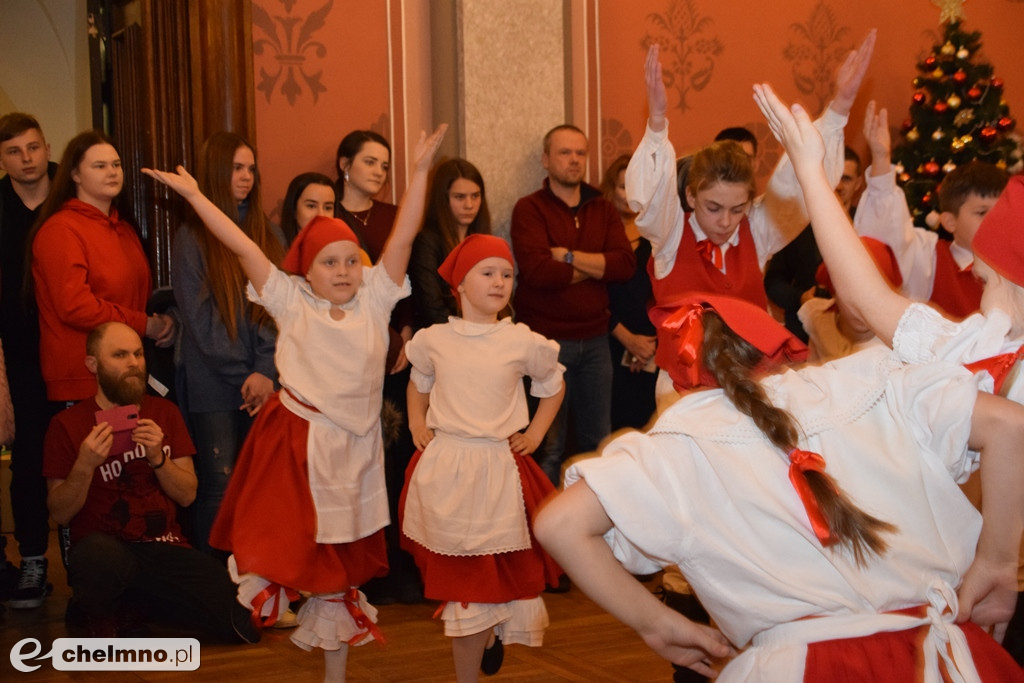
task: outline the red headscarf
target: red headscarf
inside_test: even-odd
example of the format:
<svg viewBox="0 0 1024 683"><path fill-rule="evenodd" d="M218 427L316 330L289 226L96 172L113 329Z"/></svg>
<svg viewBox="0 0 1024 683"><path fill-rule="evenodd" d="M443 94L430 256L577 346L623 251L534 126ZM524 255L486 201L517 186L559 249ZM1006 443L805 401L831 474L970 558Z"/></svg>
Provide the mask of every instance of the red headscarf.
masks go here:
<svg viewBox="0 0 1024 683"><path fill-rule="evenodd" d="M347 241L354 242L358 247L358 239L350 227L343 220L322 216L317 216L310 221L298 234L292 243L282 263L282 269L288 273L305 276L309 270L317 254L328 244L339 241Z"/></svg>
<svg viewBox="0 0 1024 683"><path fill-rule="evenodd" d="M973 239L972 246L975 253L1001 275L1020 287L1024 287L1024 175L1014 175L1010 180L994 206L985 216Z"/></svg>
<svg viewBox="0 0 1024 683"><path fill-rule="evenodd" d="M497 257L507 260L512 265L514 261L509 246L504 240L496 236L480 234L473 234L468 236L454 248L438 269L440 276L448 283L455 298L459 299L457 288L462 282L469 271L478 263L486 258Z"/></svg>
<svg viewBox="0 0 1024 683"><path fill-rule="evenodd" d="M764 354L759 370L766 370L781 363L806 360L808 348L764 310L744 300L710 293L692 293L669 303L653 307L649 311L649 317L658 329L657 365L669 373L678 391L699 387L717 387L717 382L700 360L704 333L703 316L705 310L714 310L731 330Z"/></svg>
<svg viewBox="0 0 1024 683"><path fill-rule="evenodd" d="M894 254L889 246L879 241L869 237L860 237L861 241L872 258L879 271L893 288L899 289L902 284L902 279L899 267ZM823 262L816 271L815 279L818 285L835 295L835 290L827 269Z"/></svg>

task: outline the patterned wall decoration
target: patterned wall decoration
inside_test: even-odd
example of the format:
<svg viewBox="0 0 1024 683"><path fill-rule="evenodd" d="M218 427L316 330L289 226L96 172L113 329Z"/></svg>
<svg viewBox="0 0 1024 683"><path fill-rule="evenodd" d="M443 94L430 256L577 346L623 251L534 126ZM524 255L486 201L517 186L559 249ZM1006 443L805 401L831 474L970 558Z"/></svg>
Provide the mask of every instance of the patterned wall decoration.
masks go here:
<svg viewBox="0 0 1024 683"><path fill-rule="evenodd" d="M654 29L646 33L641 44L645 52L652 43L661 45L661 57L666 88L677 95L676 107L682 112L689 108L687 97L690 92L703 90L711 80L717 57L723 53L724 45L713 30L714 20L700 12L694 0L671 0L666 12L647 14L647 21Z"/></svg>
<svg viewBox="0 0 1024 683"><path fill-rule="evenodd" d="M322 82L323 69L310 73L315 67L308 61L312 58L322 61L328 53L325 44L314 39L314 34L324 28L327 17L332 8L334 0L328 0L304 17L291 15L297 0L278 0L283 7L285 15L273 15L257 3L252 3L253 39L254 60L258 68L256 89L264 94L269 104L280 80L279 94L284 96L290 106L294 106L304 89L297 77L301 78L312 97L314 105L318 100L319 94L328 90Z"/></svg>
<svg viewBox="0 0 1024 683"><path fill-rule="evenodd" d="M621 120L613 118L604 118L601 123L601 157L606 167L611 161L623 154L632 154L635 146L632 136Z"/></svg>
<svg viewBox="0 0 1024 683"><path fill-rule="evenodd" d="M831 94L836 71L854 45L849 27L840 25L833 10L822 0L812 10L806 23L791 23L789 28L794 37L785 47L782 57L790 62L795 84L799 92L817 101L817 111L823 110Z"/></svg>

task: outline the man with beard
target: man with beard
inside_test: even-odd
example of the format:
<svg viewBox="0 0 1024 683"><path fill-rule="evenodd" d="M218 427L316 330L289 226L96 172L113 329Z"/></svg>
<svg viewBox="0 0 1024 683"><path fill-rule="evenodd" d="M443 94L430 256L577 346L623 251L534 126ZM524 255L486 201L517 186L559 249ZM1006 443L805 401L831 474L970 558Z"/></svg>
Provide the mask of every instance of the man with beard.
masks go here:
<svg viewBox="0 0 1024 683"><path fill-rule="evenodd" d="M565 124L550 130L544 138L542 162L548 176L540 190L517 201L512 213L510 233L518 274L514 305L518 321L560 344L559 362L565 366L565 399L535 458L557 487L562 463L565 459L568 414L571 410L576 439L576 452L593 451L610 432L612 367L608 341L609 313L608 282L626 282L634 273L635 257L618 212L597 188L584 182L589 141L579 128Z"/></svg>
<svg viewBox="0 0 1024 683"><path fill-rule="evenodd" d="M204 631L222 640L256 642L260 638L247 610L236 601L236 588L222 564L189 546L177 522L178 506L187 506L195 499L196 481L192 460L195 451L177 407L169 401L145 394L147 376L142 341L133 328L113 321L94 329L87 338L85 364L98 380L95 398L83 401L58 414L51 423L45 439L43 474L47 477L49 510L54 520L70 529L70 543L67 549L68 581L95 637L138 635L139 621L148 618L168 620ZM136 407L134 426L122 426L108 411L124 406Z"/></svg>

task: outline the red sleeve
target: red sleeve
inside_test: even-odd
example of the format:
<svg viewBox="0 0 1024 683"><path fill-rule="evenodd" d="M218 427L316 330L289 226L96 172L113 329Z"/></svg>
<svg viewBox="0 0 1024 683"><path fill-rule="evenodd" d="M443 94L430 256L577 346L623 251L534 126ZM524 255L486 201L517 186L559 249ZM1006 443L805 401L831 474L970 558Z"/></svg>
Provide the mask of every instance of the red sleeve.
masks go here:
<svg viewBox="0 0 1024 683"><path fill-rule="evenodd" d="M511 219L510 234L513 251L519 271L519 282L536 289L564 289L571 284L573 276L573 267L569 264L552 259L550 248L554 246L569 246L552 244L547 228L547 220L535 202L529 196L519 200L514 207Z"/></svg>
<svg viewBox="0 0 1024 683"><path fill-rule="evenodd" d="M61 220L50 219L37 234L32 245L33 258L32 275L41 296L40 305L50 306L60 321L70 327L87 332L106 322L117 321L129 325L141 336L145 336L147 316L144 310L133 310L97 297L89 283L88 249L78 234ZM133 263L121 263L120 259L112 258L103 263L105 268L130 268Z"/></svg>

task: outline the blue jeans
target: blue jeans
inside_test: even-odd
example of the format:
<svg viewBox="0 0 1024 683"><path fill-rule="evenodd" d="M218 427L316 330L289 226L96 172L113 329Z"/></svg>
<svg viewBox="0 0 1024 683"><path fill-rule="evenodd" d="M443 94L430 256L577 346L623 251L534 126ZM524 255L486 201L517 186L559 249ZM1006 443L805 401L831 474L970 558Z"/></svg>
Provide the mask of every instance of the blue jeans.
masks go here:
<svg viewBox="0 0 1024 683"><path fill-rule="evenodd" d="M197 451L194 461L198 483L196 498L192 508L193 519L192 542L195 547L205 552L210 552L209 534L225 493L239 452L253 420L242 410L189 414L189 423Z"/></svg>
<svg viewBox="0 0 1024 683"><path fill-rule="evenodd" d="M546 435L537 457L538 463L554 484L559 486L562 463L567 459L566 444L570 410L575 431L575 444L578 452L594 451L601 441L610 434L611 390L613 373L608 348L608 335L601 335L597 337L581 340L557 340L560 346L559 362L565 366L565 395L557 415Z"/></svg>

